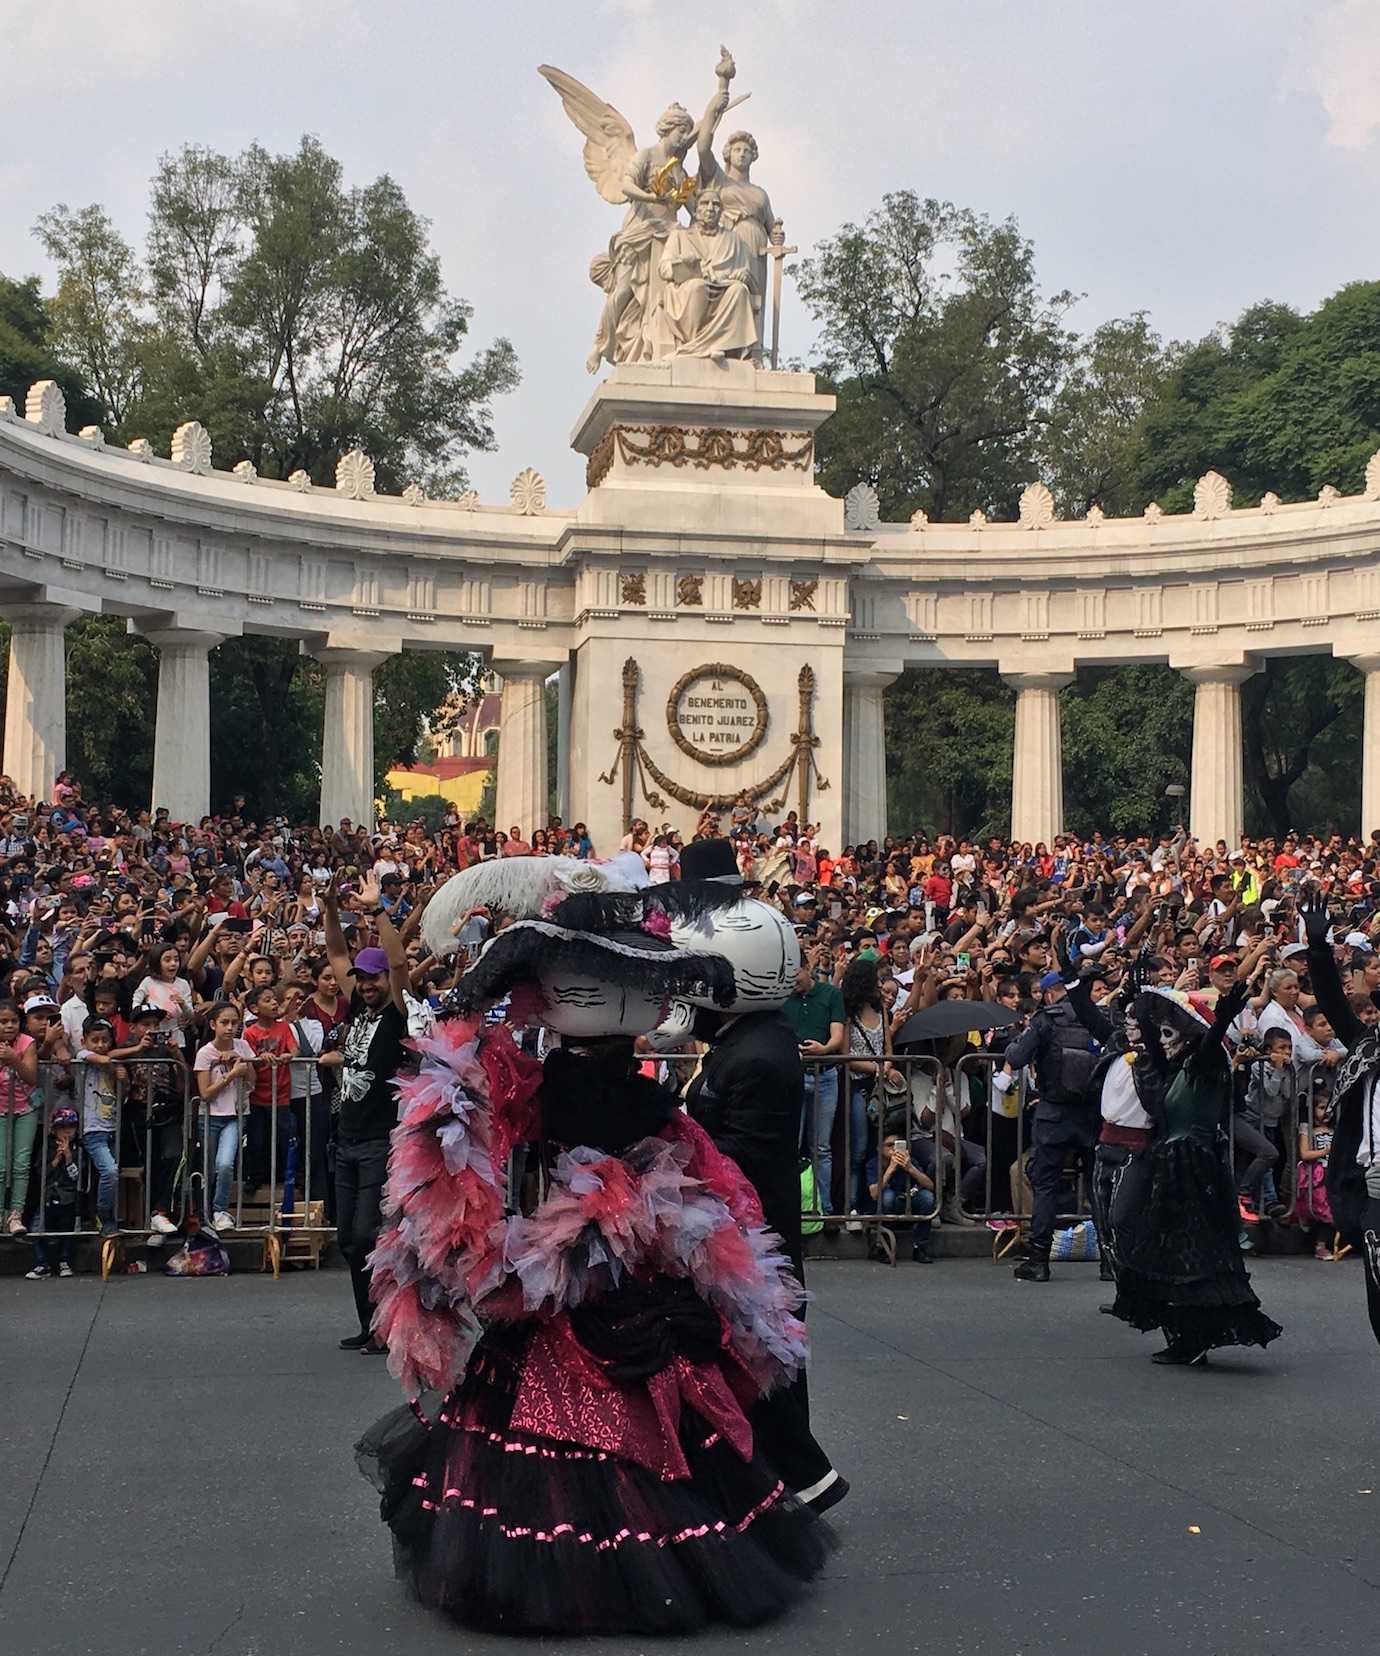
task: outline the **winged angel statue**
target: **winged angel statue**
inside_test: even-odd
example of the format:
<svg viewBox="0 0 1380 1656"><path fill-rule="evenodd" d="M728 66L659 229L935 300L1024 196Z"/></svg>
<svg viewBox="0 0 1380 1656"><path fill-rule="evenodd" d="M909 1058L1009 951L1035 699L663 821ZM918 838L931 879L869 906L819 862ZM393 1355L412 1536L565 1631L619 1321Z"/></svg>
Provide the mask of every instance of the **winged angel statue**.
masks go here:
<svg viewBox="0 0 1380 1656"><path fill-rule="evenodd" d="M712 157L712 139L726 111L744 99L730 99L729 88L737 69L729 52L721 48L715 92L698 124L681 104L672 102L656 123L656 143L639 149L630 124L616 109L570 75L544 64L538 71L560 95L565 111L583 135L585 169L604 201L628 206L623 223L590 266L591 279L607 295L586 369L597 372L601 362L626 363L677 355L759 356L765 242L772 223L765 192L754 186L740 189L757 146L747 133L729 139L730 165L726 174ZM683 163L693 146L699 155L698 175L687 175ZM691 225L679 224L680 208L694 213Z"/></svg>

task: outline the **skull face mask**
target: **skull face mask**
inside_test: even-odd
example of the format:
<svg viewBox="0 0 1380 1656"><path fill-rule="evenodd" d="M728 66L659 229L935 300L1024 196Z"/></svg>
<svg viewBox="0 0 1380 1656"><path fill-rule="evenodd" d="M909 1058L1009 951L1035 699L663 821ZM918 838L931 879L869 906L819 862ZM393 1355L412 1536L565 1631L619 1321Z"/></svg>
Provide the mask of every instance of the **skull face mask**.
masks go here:
<svg viewBox="0 0 1380 1656"><path fill-rule="evenodd" d="M696 953L713 953L723 957L732 965L736 996L728 1007L717 1007L709 997L687 996L695 1005L724 1011L731 1015L777 1009L784 1005L792 992L801 959L799 943L793 928L783 915L767 903L750 898L724 908L711 911L690 919L672 919L671 937L679 948Z"/></svg>

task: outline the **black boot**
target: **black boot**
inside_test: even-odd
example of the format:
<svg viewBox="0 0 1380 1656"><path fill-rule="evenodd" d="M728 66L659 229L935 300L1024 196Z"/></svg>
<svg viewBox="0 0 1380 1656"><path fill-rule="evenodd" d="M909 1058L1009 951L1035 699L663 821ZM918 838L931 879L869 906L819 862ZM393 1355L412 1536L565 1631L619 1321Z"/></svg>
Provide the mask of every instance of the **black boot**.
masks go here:
<svg viewBox="0 0 1380 1656"><path fill-rule="evenodd" d="M1045 1283L1051 1280L1047 1253L1038 1253L1032 1250L1026 1260L1016 1266L1013 1271L1013 1276L1016 1280Z"/></svg>

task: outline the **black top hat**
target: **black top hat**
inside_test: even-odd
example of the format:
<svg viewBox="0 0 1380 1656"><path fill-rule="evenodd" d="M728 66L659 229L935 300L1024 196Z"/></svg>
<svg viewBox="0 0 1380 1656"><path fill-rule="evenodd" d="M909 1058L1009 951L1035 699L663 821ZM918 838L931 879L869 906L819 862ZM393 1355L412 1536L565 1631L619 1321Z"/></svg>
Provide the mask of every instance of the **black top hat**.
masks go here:
<svg viewBox="0 0 1380 1656"><path fill-rule="evenodd" d="M679 855L681 880L715 880L742 885L742 878L732 841L726 838L717 837L693 841L684 847Z"/></svg>

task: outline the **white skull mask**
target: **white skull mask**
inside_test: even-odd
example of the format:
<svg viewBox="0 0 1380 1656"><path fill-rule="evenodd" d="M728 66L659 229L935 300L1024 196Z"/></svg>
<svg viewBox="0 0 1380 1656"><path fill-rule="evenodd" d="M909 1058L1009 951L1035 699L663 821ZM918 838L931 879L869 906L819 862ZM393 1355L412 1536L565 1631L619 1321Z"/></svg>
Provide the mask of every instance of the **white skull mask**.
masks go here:
<svg viewBox="0 0 1380 1656"><path fill-rule="evenodd" d="M778 910L759 900L747 899L727 908L711 911L694 920L672 920L672 940L683 949L718 953L728 959L734 970L736 993L731 1007L719 1007L709 998L696 998L693 1004L732 1014L776 1009L784 1005L792 992L801 959L799 943L792 926Z"/></svg>

